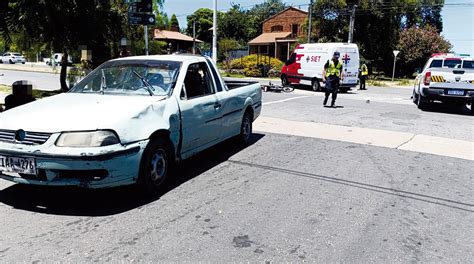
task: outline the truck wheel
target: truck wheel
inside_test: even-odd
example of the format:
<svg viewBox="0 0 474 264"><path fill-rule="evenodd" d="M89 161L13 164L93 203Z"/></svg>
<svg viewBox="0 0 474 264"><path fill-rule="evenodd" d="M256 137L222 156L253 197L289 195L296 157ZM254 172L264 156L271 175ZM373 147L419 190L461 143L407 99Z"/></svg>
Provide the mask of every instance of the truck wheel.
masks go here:
<svg viewBox="0 0 474 264"><path fill-rule="evenodd" d="M171 147L166 141L160 138L152 139L149 143L143 154L139 177L137 183L140 192L146 197L155 197L162 192L166 183L170 176L172 170Z"/></svg>
<svg viewBox="0 0 474 264"><path fill-rule="evenodd" d="M285 76L287 75L283 75L282 74L281 79L282 86L286 86L290 84L287 77Z"/></svg>
<svg viewBox="0 0 474 264"><path fill-rule="evenodd" d="M471 111L470 111L472 116L473 114L474 116L474 102L471 102L471 106L470 107Z"/></svg>
<svg viewBox="0 0 474 264"><path fill-rule="evenodd" d="M248 145L249 141L250 143L250 138L252 134L252 116L250 112L248 111L246 111L243 117L240 130L239 139L240 143L244 145Z"/></svg>
<svg viewBox="0 0 474 264"><path fill-rule="evenodd" d="M313 91L320 91L321 89L319 81L320 80L314 79L312 81L312 87Z"/></svg>
<svg viewBox="0 0 474 264"><path fill-rule="evenodd" d="M420 94L418 96L417 94L417 99L416 104L417 102L417 107L421 110L425 110L428 103L425 101L425 97Z"/></svg>

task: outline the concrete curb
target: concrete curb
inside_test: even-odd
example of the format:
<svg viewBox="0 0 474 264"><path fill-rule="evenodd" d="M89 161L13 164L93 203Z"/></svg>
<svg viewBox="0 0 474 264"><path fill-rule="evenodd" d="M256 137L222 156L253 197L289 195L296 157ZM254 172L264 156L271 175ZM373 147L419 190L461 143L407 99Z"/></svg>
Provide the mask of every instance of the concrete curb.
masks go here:
<svg viewBox="0 0 474 264"><path fill-rule="evenodd" d="M19 71L28 72L35 72L44 73L55 74L59 74L60 68L57 68L54 72L52 68L48 67L39 66L34 64L24 64L26 65L20 64L0 64L0 71L3 70Z"/></svg>

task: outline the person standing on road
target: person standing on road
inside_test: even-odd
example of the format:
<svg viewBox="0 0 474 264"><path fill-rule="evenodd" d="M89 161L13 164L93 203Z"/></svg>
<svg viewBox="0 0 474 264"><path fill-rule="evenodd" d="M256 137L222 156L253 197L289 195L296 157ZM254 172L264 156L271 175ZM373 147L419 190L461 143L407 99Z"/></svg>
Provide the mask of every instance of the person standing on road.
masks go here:
<svg viewBox="0 0 474 264"><path fill-rule="evenodd" d="M336 51L333 55L332 59L327 61L324 67L322 75L326 84L325 85L325 89L326 89L325 93L324 106L326 106L328 99L330 94L332 94L332 98L331 107L335 107L335 103L337 96L338 91L340 82L340 78L342 71L342 63L339 59L340 53Z"/></svg>
<svg viewBox="0 0 474 264"><path fill-rule="evenodd" d="M363 63L360 69L360 90L366 90L366 80L368 76L368 69L365 63Z"/></svg>

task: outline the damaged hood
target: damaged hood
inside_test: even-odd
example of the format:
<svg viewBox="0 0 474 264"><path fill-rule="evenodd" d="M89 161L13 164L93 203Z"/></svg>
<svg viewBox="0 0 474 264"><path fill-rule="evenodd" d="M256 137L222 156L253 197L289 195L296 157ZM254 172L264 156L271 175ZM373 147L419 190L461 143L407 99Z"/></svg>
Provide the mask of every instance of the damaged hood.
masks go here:
<svg viewBox="0 0 474 264"><path fill-rule="evenodd" d="M141 96L119 95L84 94L76 93L67 93L46 98L0 113L0 129L15 130L22 129L26 131L53 133L68 131L79 131L103 129L111 129L116 131L119 135L127 129L130 129L130 122L136 125L136 121L149 119L148 115L152 113L159 115L160 102L167 97L164 96Z"/></svg>

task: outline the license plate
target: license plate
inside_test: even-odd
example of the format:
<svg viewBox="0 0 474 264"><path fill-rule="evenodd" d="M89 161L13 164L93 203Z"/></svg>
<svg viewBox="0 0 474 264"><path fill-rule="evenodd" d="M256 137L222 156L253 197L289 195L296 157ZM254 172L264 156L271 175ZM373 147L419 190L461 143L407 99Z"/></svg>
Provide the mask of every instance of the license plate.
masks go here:
<svg viewBox="0 0 474 264"><path fill-rule="evenodd" d="M448 90L448 95L459 95L463 96L464 95L464 91L462 90Z"/></svg>
<svg viewBox="0 0 474 264"><path fill-rule="evenodd" d="M36 173L36 160L33 158L16 157L6 156L1 156L0 154L0 171L14 173L19 173L24 174L35 175Z"/></svg>

